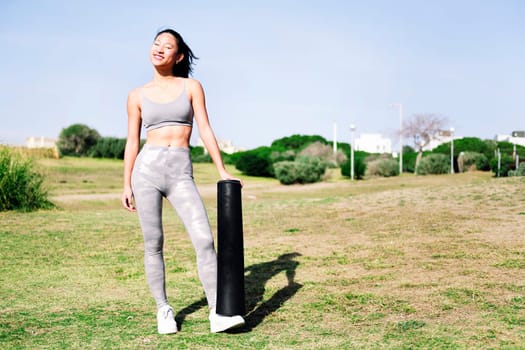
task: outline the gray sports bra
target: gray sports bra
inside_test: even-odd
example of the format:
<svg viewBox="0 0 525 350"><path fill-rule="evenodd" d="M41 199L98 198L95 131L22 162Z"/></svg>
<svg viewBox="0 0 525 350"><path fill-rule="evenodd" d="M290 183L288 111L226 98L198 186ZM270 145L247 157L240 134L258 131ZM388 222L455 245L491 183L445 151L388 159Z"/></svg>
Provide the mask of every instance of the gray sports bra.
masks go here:
<svg viewBox="0 0 525 350"><path fill-rule="evenodd" d="M179 96L172 101L165 103L160 103L149 100L142 92L141 101L141 111L142 121L146 131L148 131L166 126L177 125L192 126L193 122L193 109L186 91L186 82L184 82L183 90Z"/></svg>

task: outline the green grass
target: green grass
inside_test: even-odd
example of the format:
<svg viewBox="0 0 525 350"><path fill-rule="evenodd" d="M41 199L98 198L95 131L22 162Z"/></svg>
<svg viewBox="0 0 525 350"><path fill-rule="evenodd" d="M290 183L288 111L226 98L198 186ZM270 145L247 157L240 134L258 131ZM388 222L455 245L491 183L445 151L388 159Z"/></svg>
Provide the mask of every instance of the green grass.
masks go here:
<svg viewBox="0 0 525 350"><path fill-rule="evenodd" d="M136 214L126 212L120 205L122 161L66 158L39 161L57 209L26 213L0 212L0 349L363 349L525 349L525 238L523 234L523 203L525 199L525 184L521 178L494 179L487 172L436 176L410 176L349 182L333 174L326 183L307 185L281 186L276 180L244 177L243 206L246 282L247 327L234 333L210 334L203 294L196 272L194 252L181 223L172 210L164 210L167 291L181 329L175 336L156 335L155 307L143 274L142 238ZM195 164L195 177L208 210L214 233L216 224L216 172L210 164Z"/></svg>

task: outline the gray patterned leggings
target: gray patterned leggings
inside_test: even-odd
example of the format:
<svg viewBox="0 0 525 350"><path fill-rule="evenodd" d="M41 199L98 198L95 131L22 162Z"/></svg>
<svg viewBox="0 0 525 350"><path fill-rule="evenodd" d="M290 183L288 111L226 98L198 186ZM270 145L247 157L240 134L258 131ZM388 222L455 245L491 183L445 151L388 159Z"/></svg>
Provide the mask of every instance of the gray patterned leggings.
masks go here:
<svg viewBox="0 0 525 350"><path fill-rule="evenodd" d="M168 304L165 288L165 270L163 254L163 245L164 239L162 223L162 207L163 197L167 198L181 219L188 233L194 247L196 255L198 274L205 292L209 307L215 307L216 299L217 267L217 259L211 229L206 211L193 179L193 172L189 149L185 148L153 146L146 144L137 156L132 174L132 188L144 239L144 259L145 271L148 283L158 308Z"/></svg>

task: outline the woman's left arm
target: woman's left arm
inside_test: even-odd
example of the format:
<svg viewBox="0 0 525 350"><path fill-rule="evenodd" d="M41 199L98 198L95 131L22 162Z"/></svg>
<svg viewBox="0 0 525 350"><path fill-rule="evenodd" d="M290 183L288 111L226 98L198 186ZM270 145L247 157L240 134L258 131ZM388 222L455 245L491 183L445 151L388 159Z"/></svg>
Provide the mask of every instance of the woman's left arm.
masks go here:
<svg viewBox="0 0 525 350"><path fill-rule="evenodd" d="M243 181L232 176L225 168L216 138L210 124L207 112L205 100L205 95L202 86L199 81L192 79L188 79L188 86L191 97L191 101L194 112L194 117L199 129L199 134L219 173L220 177L224 180L233 179L241 181L241 185Z"/></svg>

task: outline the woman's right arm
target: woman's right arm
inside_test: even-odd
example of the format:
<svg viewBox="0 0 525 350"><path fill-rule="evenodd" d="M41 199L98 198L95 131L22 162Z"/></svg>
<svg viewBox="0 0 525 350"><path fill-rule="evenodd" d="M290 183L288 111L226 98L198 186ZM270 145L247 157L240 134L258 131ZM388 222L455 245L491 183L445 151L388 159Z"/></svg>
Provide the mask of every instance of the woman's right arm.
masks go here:
<svg viewBox="0 0 525 350"><path fill-rule="evenodd" d="M124 156L124 187L121 200L124 207L126 209L133 212L136 210L133 204L133 195L131 187L131 176L134 164L139 150L140 144L141 119L140 98L139 89L134 89L128 96L127 104L128 124L128 132Z"/></svg>

